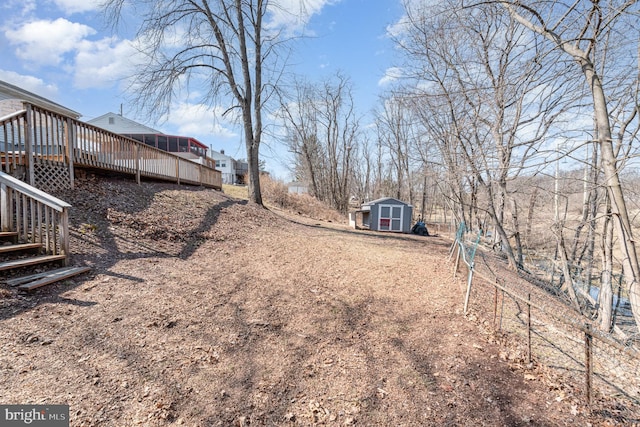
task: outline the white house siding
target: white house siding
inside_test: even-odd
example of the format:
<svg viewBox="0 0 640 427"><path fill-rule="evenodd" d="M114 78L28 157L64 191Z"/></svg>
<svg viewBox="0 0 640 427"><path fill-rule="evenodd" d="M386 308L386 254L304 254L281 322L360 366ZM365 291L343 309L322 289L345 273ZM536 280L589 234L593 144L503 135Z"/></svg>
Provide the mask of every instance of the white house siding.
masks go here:
<svg viewBox="0 0 640 427"><path fill-rule="evenodd" d="M214 161L215 159L216 169L221 171L222 178L223 184L236 184L237 182L236 175L237 177L236 164L237 162L231 157L219 152L213 150L209 150L209 155Z"/></svg>

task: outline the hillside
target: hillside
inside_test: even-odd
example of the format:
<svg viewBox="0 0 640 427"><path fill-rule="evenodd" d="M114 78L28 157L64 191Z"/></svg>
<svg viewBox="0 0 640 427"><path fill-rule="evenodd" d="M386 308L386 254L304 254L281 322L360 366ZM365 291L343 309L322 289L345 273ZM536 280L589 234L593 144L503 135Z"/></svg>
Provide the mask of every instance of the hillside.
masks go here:
<svg viewBox="0 0 640 427"><path fill-rule="evenodd" d="M535 369L499 356L500 350L484 327L461 316L461 288L445 262L450 243L446 239L352 231L343 225L276 213L214 191L157 183L136 183L90 177L79 182L76 189L58 195L73 205L71 218L73 263L93 266L92 274L42 289L32 295L21 295L3 285L0 296L0 402L70 404L72 426L188 425L201 426L318 425L459 425L516 426L613 425L613 420L594 417L572 395L558 400L560 391L532 378Z"/></svg>

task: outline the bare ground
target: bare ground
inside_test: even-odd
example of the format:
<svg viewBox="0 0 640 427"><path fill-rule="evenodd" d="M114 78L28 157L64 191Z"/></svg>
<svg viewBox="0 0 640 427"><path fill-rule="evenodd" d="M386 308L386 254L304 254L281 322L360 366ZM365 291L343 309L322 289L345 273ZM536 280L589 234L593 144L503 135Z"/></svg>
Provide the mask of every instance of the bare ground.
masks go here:
<svg viewBox="0 0 640 427"><path fill-rule="evenodd" d="M93 265L93 273L25 295L3 285L0 289L0 403L70 404L72 426L184 425L189 426L326 425L397 426L517 426L614 425L614 421L596 417L569 399L558 399L554 390L528 373L538 368L504 360L486 327L461 315L461 283L453 279L446 260L450 242L442 238L384 234L350 230L344 225L316 221L259 208L214 191L154 183L142 184L91 177L78 183L77 190L59 195L72 204L72 263Z"/></svg>

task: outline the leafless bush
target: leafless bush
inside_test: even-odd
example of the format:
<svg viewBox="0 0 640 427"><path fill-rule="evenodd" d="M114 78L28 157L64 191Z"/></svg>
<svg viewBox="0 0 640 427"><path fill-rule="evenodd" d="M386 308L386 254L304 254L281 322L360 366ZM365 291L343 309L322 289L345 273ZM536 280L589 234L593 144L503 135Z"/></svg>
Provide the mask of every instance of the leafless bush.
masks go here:
<svg viewBox="0 0 640 427"><path fill-rule="evenodd" d="M262 191L265 199L267 203L282 209L315 219L333 222L346 222L346 218L337 211L327 206L315 198L307 194L301 194L289 193L288 188L283 182L273 179L268 176L263 176L261 181Z"/></svg>

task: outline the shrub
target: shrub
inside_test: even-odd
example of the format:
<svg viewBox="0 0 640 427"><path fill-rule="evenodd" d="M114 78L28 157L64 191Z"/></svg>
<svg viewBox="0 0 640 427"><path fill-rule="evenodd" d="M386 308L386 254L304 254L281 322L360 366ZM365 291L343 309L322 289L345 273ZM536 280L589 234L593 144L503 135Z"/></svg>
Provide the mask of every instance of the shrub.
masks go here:
<svg viewBox="0 0 640 427"><path fill-rule="evenodd" d="M273 205L296 214L320 220L342 223L346 222L346 218L334 209L328 207L315 198L308 194L292 194L288 192L288 188L282 181L276 180L267 175L261 176L261 186L263 197L266 203Z"/></svg>

